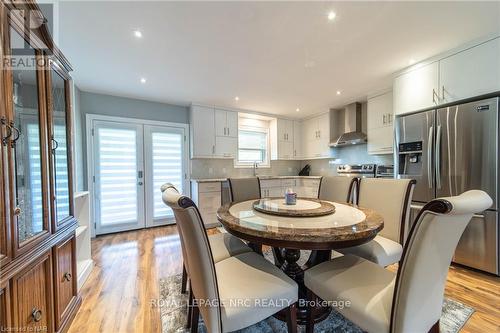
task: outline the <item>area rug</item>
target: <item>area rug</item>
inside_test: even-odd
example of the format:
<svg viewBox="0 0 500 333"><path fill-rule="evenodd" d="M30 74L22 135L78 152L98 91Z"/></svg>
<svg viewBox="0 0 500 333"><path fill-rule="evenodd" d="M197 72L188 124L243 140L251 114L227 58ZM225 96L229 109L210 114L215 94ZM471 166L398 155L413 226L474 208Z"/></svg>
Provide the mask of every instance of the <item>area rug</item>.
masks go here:
<svg viewBox="0 0 500 333"><path fill-rule="evenodd" d="M187 296L180 293L181 275L179 274L160 280L160 298L154 301L152 306L158 306L160 309L162 328L162 333L185 333L189 331L185 327L187 312ZM451 299L445 298L442 315L440 322L440 331L443 333L455 333L460 331L460 330L474 312L474 309L457 301ZM363 333L361 329L345 318L339 313L333 310L327 319L315 325L315 333ZM287 333L286 324L272 317L270 317L250 327L238 331L238 333ZM207 332L203 323L200 319L198 332L203 333ZM298 332L305 332L305 326L298 326Z"/></svg>

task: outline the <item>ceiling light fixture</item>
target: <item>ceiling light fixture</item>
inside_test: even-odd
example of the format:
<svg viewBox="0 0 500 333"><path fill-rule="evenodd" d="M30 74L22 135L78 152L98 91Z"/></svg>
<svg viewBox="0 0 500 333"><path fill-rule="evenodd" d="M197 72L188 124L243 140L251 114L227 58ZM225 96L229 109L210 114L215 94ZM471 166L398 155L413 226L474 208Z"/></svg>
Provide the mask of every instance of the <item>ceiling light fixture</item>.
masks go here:
<svg viewBox="0 0 500 333"><path fill-rule="evenodd" d="M333 21L336 17L336 13L334 11L330 11L328 14L328 20Z"/></svg>
<svg viewBox="0 0 500 333"><path fill-rule="evenodd" d="M296 112L299 112L300 110L300 108L296 108Z"/></svg>
<svg viewBox="0 0 500 333"><path fill-rule="evenodd" d="M409 65L411 65L415 64L416 60L412 58L408 61Z"/></svg>
<svg viewBox="0 0 500 333"><path fill-rule="evenodd" d="M341 95L341 91L339 90L337 91L336 92L337 95Z"/></svg>
<svg viewBox="0 0 500 333"><path fill-rule="evenodd" d="M239 101L239 97L237 95L234 99L235 101Z"/></svg>
<svg viewBox="0 0 500 333"><path fill-rule="evenodd" d="M134 30L133 33L136 38L142 38L143 36L141 31L139 30Z"/></svg>
<svg viewBox="0 0 500 333"><path fill-rule="evenodd" d="M142 84L145 84L147 80L145 79L147 78L141 78L140 81Z"/></svg>

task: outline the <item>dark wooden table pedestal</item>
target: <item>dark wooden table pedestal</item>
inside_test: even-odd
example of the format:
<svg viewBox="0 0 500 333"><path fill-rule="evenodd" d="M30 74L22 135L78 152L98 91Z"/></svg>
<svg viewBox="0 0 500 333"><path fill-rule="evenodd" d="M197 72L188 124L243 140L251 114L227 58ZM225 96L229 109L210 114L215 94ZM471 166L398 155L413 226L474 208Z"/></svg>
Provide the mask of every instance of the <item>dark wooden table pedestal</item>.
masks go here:
<svg viewBox="0 0 500 333"><path fill-rule="evenodd" d="M288 249L272 248L276 266L280 267L289 277L296 281L299 287L299 300L297 310L297 323L301 325L305 325L307 321L307 315L309 310L306 306L307 294L307 290L304 284L304 271L310 267L312 267L320 263L330 260L331 256L331 250L313 250L310 255L308 260L305 265L301 267L297 262L300 259L301 251L296 249ZM313 312L314 314L314 321L317 323L327 318L331 311L331 307L316 307ZM281 311L274 315L278 320L286 321L286 312Z"/></svg>

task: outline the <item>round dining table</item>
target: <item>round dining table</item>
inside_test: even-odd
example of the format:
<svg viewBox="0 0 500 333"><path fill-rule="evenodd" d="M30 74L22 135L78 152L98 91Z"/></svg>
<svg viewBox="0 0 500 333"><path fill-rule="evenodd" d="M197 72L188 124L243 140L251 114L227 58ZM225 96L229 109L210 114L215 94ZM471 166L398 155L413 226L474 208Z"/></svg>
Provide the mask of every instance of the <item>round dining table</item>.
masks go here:
<svg viewBox="0 0 500 333"><path fill-rule="evenodd" d="M263 198L234 203L226 203L217 210L217 219L229 233L249 242L254 251L262 254L262 246L268 246L272 248L275 264L279 267L290 277L298 283L299 289L299 299L306 300L306 290L303 280L305 270L322 262L330 260L332 250L360 245L373 239L382 228L384 224L382 216L373 210L360 207L351 204L323 201L318 199L298 198L295 205L286 205L284 198ZM315 323L324 320L332 309L328 307L318 307L313 312ZM297 320L299 324L306 324L308 307L299 306L305 302L299 302ZM301 255L301 250L312 250L306 263L301 266L297 263ZM285 320L284 314L278 313L275 317Z"/></svg>

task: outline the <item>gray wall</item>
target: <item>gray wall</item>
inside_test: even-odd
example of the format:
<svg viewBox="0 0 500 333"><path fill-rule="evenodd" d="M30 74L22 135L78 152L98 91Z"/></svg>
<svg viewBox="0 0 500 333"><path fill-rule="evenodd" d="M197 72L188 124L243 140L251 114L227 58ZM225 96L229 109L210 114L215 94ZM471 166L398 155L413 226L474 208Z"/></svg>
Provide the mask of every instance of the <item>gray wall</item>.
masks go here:
<svg viewBox="0 0 500 333"><path fill-rule="evenodd" d="M187 107L147 101L122 97L86 92L79 90L75 85L74 111L75 109L75 153L77 157L75 157L77 185L78 190L88 189L87 179L86 132L86 118L87 114L96 114L100 115L121 117L178 123L189 123L189 108ZM80 159L78 156L78 150L80 153Z"/></svg>

